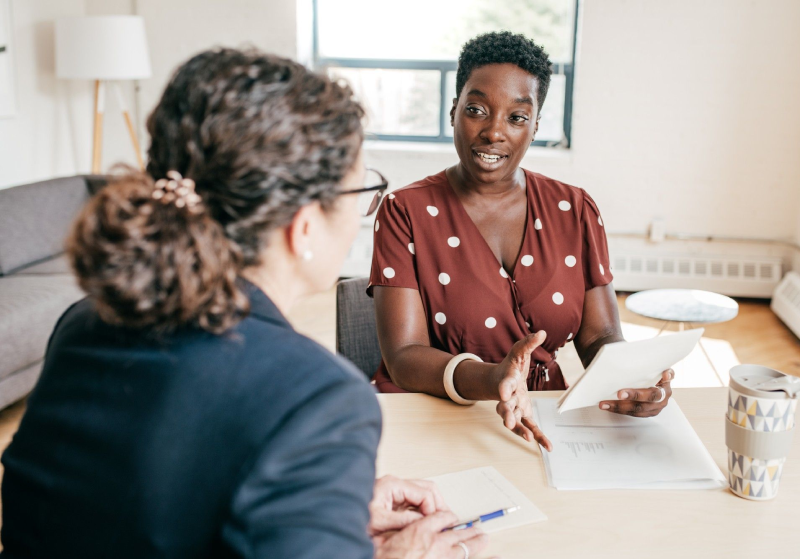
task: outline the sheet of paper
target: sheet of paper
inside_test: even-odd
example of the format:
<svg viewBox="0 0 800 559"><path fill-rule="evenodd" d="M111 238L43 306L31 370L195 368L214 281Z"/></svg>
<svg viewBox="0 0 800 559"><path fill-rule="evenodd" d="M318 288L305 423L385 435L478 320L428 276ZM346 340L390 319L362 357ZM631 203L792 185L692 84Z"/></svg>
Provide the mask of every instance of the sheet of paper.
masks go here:
<svg viewBox="0 0 800 559"><path fill-rule="evenodd" d="M483 531L489 533L547 520L546 515L493 467L484 467L427 478L436 483L447 504L458 517L460 522L466 522L482 515L502 509L519 506L520 510L503 517L491 520L480 526Z"/></svg>
<svg viewBox="0 0 800 559"><path fill-rule="evenodd" d="M661 336L639 341L607 344L602 347L584 373L564 394L559 401L559 411L563 412L590 406L597 406L602 400L616 400L618 391L624 388L645 388L654 386L658 381L662 372L676 364L690 353L702 336L703 328Z"/></svg>
<svg viewBox="0 0 800 559"><path fill-rule="evenodd" d="M572 490L601 489L702 489L725 486L726 480L675 401L671 400L665 409L655 418L637 418L616 415L596 408L589 408L558 414L556 400L544 398L532 398L535 414L540 427L553 444L553 452L542 451L549 484L557 489Z"/></svg>

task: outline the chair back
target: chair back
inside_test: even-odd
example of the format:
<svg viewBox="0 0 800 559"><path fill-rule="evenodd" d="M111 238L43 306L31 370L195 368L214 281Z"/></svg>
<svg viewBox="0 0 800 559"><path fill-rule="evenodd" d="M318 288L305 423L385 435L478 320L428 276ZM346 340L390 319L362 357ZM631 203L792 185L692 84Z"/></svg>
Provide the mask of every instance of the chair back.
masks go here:
<svg viewBox="0 0 800 559"><path fill-rule="evenodd" d="M336 299L336 352L351 361L371 379L381 362L381 354L378 340L374 304L373 300L366 293L368 278L355 278L341 281L337 284Z"/></svg>

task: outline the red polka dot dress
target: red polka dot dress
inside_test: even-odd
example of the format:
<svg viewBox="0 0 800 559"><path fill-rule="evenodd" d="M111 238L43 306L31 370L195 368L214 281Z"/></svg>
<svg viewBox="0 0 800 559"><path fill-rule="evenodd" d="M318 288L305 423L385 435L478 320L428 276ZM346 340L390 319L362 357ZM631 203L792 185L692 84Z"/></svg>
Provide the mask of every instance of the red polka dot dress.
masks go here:
<svg viewBox="0 0 800 559"><path fill-rule="evenodd" d="M374 286L402 287L418 290L425 311L431 346L451 354L472 353L491 363L500 363L516 341L539 330L546 331L547 337L543 345L534 351L527 383L530 390L558 390L567 388L555 358L556 352L575 336L581 323L585 291L611 282L607 242L602 219L595 203L585 191L525 170L527 186L527 215L523 242L514 269L504 269L465 210L443 171L391 193L383 202L376 217L373 258L368 295ZM380 392L403 392L390 379L382 362L374 378Z"/></svg>

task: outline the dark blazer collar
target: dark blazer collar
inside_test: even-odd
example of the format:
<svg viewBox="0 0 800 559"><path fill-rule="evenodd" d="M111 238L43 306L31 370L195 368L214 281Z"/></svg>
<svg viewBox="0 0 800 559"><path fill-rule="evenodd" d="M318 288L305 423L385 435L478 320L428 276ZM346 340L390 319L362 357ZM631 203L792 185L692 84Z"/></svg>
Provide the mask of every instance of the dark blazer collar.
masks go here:
<svg viewBox="0 0 800 559"><path fill-rule="evenodd" d="M291 325L272 300L259 288L248 280L240 277L238 282L243 292L248 296L250 303L250 311L249 316L261 320L269 322L292 329Z"/></svg>

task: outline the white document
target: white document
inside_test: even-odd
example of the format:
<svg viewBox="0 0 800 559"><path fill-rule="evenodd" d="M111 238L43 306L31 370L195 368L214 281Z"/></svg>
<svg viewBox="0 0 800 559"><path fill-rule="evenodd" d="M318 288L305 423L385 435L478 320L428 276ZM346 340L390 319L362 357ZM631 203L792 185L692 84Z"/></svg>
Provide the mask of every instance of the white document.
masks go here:
<svg viewBox="0 0 800 559"><path fill-rule="evenodd" d="M534 398L533 403L539 426L552 443L553 452L542 450L549 484L557 489L570 490L603 489L697 489L716 488L726 485L726 480L675 401L671 400L658 416L651 418L637 418L615 414L595 408L574 410L559 415L555 399Z"/></svg>
<svg viewBox="0 0 800 559"><path fill-rule="evenodd" d="M603 400L617 400L618 391L625 388L635 389L653 387L660 379L661 373L689 355L702 336L703 328L633 342L618 342L602 346L585 372L564 394L558 402L560 412L597 405Z"/></svg>
<svg viewBox="0 0 800 559"><path fill-rule="evenodd" d="M547 520L546 515L493 467L484 467L427 478L436 484L448 505L462 523L501 509L519 506L520 509L510 514L480 524L481 529L487 533L491 533L528 524Z"/></svg>

